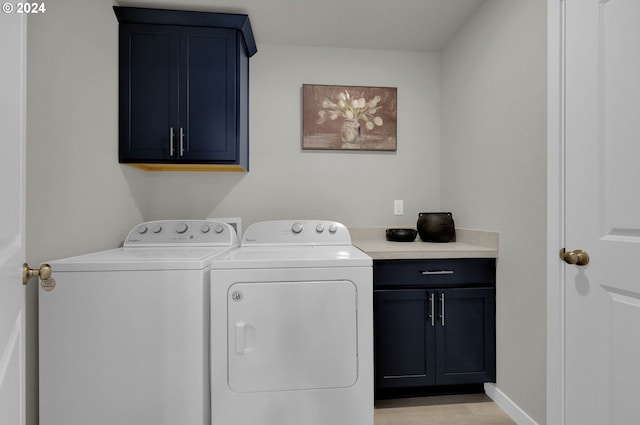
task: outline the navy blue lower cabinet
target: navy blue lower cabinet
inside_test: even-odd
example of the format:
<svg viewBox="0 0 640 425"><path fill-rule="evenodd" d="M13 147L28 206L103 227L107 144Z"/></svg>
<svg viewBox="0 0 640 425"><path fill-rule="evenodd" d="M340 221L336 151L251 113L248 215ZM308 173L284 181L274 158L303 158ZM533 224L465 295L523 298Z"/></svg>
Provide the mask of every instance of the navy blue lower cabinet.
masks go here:
<svg viewBox="0 0 640 425"><path fill-rule="evenodd" d="M495 381L495 290L491 288L460 288L435 291L438 316L435 322L436 343L435 348L436 352L435 359L436 383L442 385L483 383Z"/></svg>
<svg viewBox="0 0 640 425"><path fill-rule="evenodd" d="M441 386L449 391L457 386L478 384L495 381L495 274L486 272L493 266L495 271L495 259L477 262L461 260L452 267L442 268L442 264L425 260L408 262L389 260L374 262L374 322L375 344L375 380L377 392L424 387L432 389ZM424 271L448 272L449 284L444 284L440 287L424 282ZM402 270L400 280L394 280L391 273L397 266ZM466 283L459 278L470 274L475 276ZM477 267L479 273L474 275L472 270L466 270L466 266ZM380 269L385 272L376 276L376 266L384 263ZM452 278L461 267L465 271ZM418 275L415 281L407 278L414 274Z"/></svg>
<svg viewBox="0 0 640 425"><path fill-rule="evenodd" d="M430 300L433 296L433 291L418 289L416 290L380 290L374 292L375 366L375 379L378 386L391 387L407 387L431 385L435 385L435 330L430 321Z"/></svg>

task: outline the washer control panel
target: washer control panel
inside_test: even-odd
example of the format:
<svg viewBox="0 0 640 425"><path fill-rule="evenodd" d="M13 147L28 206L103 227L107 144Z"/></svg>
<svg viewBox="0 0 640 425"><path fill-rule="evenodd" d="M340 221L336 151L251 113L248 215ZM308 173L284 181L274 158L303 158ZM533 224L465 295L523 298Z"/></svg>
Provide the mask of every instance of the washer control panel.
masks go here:
<svg viewBox="0 0 640 425"><path fill-rule="evenodd" d="M248 227L242 239L242 246L287 245L351 245L351 239L348 229L340 223L332 221L320 220L275 220L255 223Z"/></svg>
<svg viewBox="0 0 640 425"><path fill-rule="evenodd" d="M161 220L141 223L133 228L129 233L124 243L124 247L143 246L238 246L238 238L233 227L227 223L210 220Z"/></svg>

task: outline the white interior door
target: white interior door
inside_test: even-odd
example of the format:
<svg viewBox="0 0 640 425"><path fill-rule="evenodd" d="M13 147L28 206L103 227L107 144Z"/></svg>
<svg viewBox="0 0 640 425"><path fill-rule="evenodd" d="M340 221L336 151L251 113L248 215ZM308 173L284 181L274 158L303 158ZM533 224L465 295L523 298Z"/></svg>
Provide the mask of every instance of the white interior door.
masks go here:
<svg viewBox="0 0 640 425"><path fill-rule="evenodd" d="M0 156L0 423L10 425L25 424L25 290L21 282L21 267L25 257L24 222L25 218L24 199L25 100L26 58L26 19L23 15L0 13L0 53L2 57L2 64L0 68L0 145L2 149Z"/></svg>
<svg viewBox="0 0 640 425"><path fill-rule="evenodd" d="M605 424L622 425L638 423L640 416L640 281L637 270L640 263L640 25L640 3L636 0L565 0L565 69L564 90L566 97L564 120L565 148L565 244L567 250L584 249L591 257L587 266L564 265L564 422L569 425Z"/></svg>

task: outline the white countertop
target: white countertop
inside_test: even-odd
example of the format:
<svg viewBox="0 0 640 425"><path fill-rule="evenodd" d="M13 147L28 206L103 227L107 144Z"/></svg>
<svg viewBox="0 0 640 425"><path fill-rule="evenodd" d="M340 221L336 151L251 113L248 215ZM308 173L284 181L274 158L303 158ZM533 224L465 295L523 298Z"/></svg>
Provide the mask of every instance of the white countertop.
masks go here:
<svg viewBox="0 0 640 425"><path fill-rule="evenodd" d="M434 243L421 241L419 235L414 242L395 242L387 241L385 234L386 227L354 227L349 229L353 245L365 252L375 260L396 259L436 259L459 258L498 258L498 232L459 228L456 228L456 241L447 243Z"/></svg>

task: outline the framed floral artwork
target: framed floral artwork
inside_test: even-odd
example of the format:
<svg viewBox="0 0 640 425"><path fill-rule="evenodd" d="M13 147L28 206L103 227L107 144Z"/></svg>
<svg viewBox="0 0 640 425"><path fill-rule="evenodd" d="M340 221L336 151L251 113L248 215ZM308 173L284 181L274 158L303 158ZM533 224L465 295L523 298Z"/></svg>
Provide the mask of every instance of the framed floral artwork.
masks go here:
<svg viewBox="0 0 640 425"><path fill-rule="evenodd" d="M383 151L395 151L397 147L397 88L382 87L317 85L304 84L302 88L303 108L303 149L313 149Z"/></svg>

